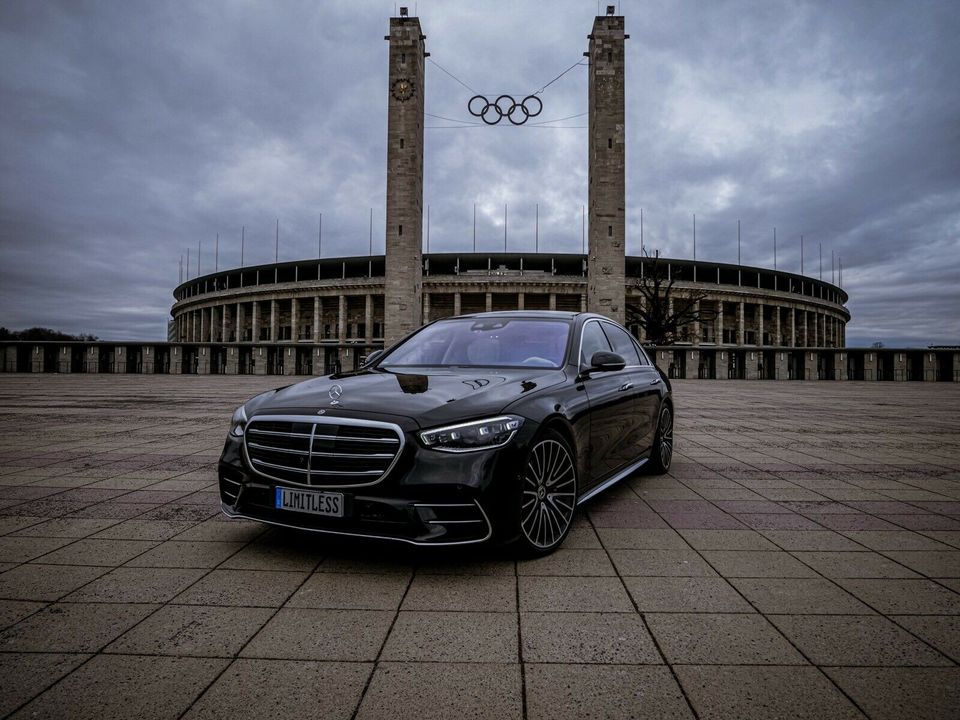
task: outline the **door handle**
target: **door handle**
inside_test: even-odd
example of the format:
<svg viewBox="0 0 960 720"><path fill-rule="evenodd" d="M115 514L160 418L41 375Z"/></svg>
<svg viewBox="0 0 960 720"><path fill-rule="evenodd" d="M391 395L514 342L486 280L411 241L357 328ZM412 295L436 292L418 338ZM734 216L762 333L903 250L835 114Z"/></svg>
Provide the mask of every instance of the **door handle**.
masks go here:
<svg viewBox="0 0 960 720"><path fill-rule="evenodd" d="M621 392L629 390L633 388L633 383L631 382L626 382L618 388L618 391Z"/></svg>
<svg viewBox="0 0 960 720"><path fill-rule="evenodd" d="M661 382L661 378L659 377L658 377L648 383L651 385L655 385Z"/></svg>

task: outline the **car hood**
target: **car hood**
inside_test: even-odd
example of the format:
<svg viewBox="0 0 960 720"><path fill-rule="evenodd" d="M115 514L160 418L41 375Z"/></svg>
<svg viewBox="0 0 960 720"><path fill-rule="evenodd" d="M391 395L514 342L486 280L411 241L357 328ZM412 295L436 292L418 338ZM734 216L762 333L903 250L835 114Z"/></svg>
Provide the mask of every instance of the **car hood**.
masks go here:
<svg viewBox="0 0 960 720"><path fill-rule="evenodd" d="M313 379L278 390L274 395L257 406L256 411L272 413L285 409L315 413L321 409L334 412L385 414L408 417L425 427L498 413L525 394L555 385L564 379L564 370L525 369L438 369L418 368L407 373L395 370L373 369ZM339 397L334 386L340 386Z"/></svg>

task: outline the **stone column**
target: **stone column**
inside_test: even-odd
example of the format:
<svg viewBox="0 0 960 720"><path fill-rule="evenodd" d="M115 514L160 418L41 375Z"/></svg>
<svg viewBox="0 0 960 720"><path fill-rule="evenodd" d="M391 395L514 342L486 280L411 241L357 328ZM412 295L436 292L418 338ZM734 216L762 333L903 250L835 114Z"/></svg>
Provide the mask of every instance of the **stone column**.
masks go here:
<svg viewBox="0 0 960 720"><path fill-rule="evenodd" d="M238 302L235 306L235 341L240 343L243 339L244 321L244 308L243 303Z"/></svg>
<svg viewBox="0 0 960 720"><path fill-rule="evenodd" d="M423 315L422 321L425 325L430 322L430 293L423 293L422 297ZM368 302L370 298L370 295L367 295Z"/></svg>
<svg viewBox="0 0 960 720"><path fill-rule="evenodd" d="M199 309L200 316L200 323L199 342L205 342L208 336L207 327L207 314L205 309L203 308Z"/></svg>
<svg viewBox="0 0 960 720"><path fill-rule="evenodd" d="M424 38L418 18L402 16L390 18L389 40L386 217L386 266L384 284L385 310L385 343L389 346L421 325L422 313L422 250L424 119L424 71L426 59Z"/></svg>
<svg viewBox="0 0 960 720"><path fill-rule="evenodd" d="M745 335L745 315L744 302L739 300L737 314L737 345L741 347L744 343Z"/></svg>
<svg viewBox="0 0 960 720"><path fill-rule="evenodd" d="M252 342L256 343L260 341L259 332L259 319L260 314L258 301L254 300L252 303L252 317L251 322L252 338Z"/></svg>
<svg viewBox="0 0 960 720"><path fill-rule="evenodd" d="M272 299L270 307L270 336L269 338L270 342L277 342L278 338L278 300Z"/></svg>
<svg viewBox="0 0 960 720"><path fill-rule="evenodd" d="M339 342L344 342L346 338L347 306L347 300L345 295L342 294L338 296L339 301L338 314L338 335L337 335Z"/></svg>
<svg viewBox="0 0 960 720"><path fill-rule="evenodd" d="M789 323L789 347L796 347L796 326L795 309L791 306L788 311Z"/></svg>
<svg viewBox="0 0 960 720"><path fill-rule="evenodd" d="M299 339L299 300L295 297L291 299L291 340L296 343Z"/></svg>
<svg viewBox="0 0 960 720"><path fill-rule="evenodd" d="M762 302L755 306L756 310L755 311L757 320L756 325L756 334L757 332L756 344L759 348L765 345L764 340L764 314L765 306Z"/></svg>
<svg viewBox="0 0 960 720"><path fill-rule="evenodd" d="M488 291L485 295L485 308L486 312L492 312L492 293Z"/></svg>
<svg viewBox="0 0 960 720"><path fill-rule="evenodd" d="M802 312L802 327L804 346L809 347L810 345L810 340L808 332L808 318L807 320L808 313L805 309Z"/></svg>
<svg viewBox="0 0 960 720"><path fill-rule="evenodd" d="M373 313L374 307L373 296L368 293L365 297L365 341L371 344L373 336ZM424 322L428 322L429 312L429 295L425 294L424 299L425 306L424 309Z"/></svg>
<svg viewBox="0 0 960 720"><path fill-rule="evenodd" d="M525 293L521 291L518 294L518 305L517 310L525 310Z"/></svg>
<svg viewBox="0 0 960 720"><path fill-rule="evenodd" d="M553 311L556 310L556 293L549 293L549 310Z"/></svg>
<svg viewBox="0 0 960 720"><path fill-rule="evenodd" d="M454 315L458 317L461 313L462 304L461 306L461 293L458 291L454 293Z"/></svg>
<svg viewBox="0 0 960 720"><path fill-rule="evenodd" d="M321 326L322 302L320 296L315 296L314 299L313 322L313 342L315 343L320 341L321 337ZM316 358L314 361L314 365L316 365Z"/></svg>
<svg viewBox="0 0 960 720"><path fill-rule="evenodd" d="M779 305L773 307L775 313L774 322L774 330L775 336L772 344L776 347L782 347L782 333L780 313L781 313L781 309Z"/></svg>
<svg viewBox="0 0 960 720"><path fill-rule="evenodd" d="M589 214L588 235L587 290L588 310L606 315L619 322L624 322L625 284L625 216L626 204L625 181L625 45L624 19L621 15L596 16L589 39L588 100L589 121L588 138L588 210Z"/></svg>
<svg viewBox="0 0 960 720"><path fill-rule="evenodd" d="M693 308L695 319L693 323L693 337L692 341L694 346L699 346L700 342L701 328L699 317L700 303L698 301L694 303Z"/></svg>
<svg viewBox="0 0 960 720"><path fill-rule="evenodd" d="M718 309L716 319L716 342L718 345L724 343L724 304L723 300L718 300L717 303ZM726 371L722 374L726 377Z"/></svg>

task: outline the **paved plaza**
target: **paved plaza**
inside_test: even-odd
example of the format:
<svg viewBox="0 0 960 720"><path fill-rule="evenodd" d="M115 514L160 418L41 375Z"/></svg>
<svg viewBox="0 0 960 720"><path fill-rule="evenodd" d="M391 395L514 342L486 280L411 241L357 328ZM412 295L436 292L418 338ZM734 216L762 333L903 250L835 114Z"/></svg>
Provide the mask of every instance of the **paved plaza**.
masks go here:
<svg viewBox="0 0 960 720"><path fill-rule="evenodd" d="M501 550L433 551L333 540L222 518L216 490L215 464L233 407L282 378L213 376L0 375L0 715L21 718L470 718L956 718L960 701L960 385L936 383L676 382L678 456L668 477L633 477L583 507L564 548L544 560L516 562Z"/></svg>

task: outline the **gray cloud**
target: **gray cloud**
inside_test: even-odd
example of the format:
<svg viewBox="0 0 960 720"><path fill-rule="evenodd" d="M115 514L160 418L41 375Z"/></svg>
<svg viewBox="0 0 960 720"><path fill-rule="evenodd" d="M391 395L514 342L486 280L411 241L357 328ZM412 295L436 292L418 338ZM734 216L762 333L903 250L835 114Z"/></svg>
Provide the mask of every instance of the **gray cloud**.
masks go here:
<svg viewBox="0 0 960 720"><path fill-rule="evenodd" d="M203 243L201 271L212 270L214 239L220 233L219 267L239 264L240 227L246 225L246 263L272 261L275 218L280 218L281 260L315 255L319 215L323 213L324 255L366 251L370 207L374 209L374 252L382 252L385 179L386 42L390 3L321 5L306 3L4 3L0 8L0 312L5 326L45 325L109 337L162 338L181 256L189 247L194 274L198 241ZM799 237L805 236L805 272L817 275L817 252L842 256L853 321L847 331L849 341L921 344L960 342L960 95L956 91L960 13L953 2L897 3L622 2L628 29L628 251L640 252L640 207L644 208L644 244L671 256L690 257L692 214L697 213L697 258L736 261L736 220L741 219L743 263L773 265L772 228L778 228L778 266L799 271ZM449 128L462 123L427 117L425 201L431 208L431 251L471 248L474 202L478 205L478 249L501 248L503 203L507 203L510 248L534 249L534 206L539 203L541 248L576 252L581 244L581 211L587 192L585 117L574 117L549 127ZM431 58L469 85L483 92L531 93L582 57L596 4L581 2L418 2ZM543 92L545 121L586 112L586 67L576 67ZM428 114L465 120L469 91L429 63L425 86Z"/></svg>

